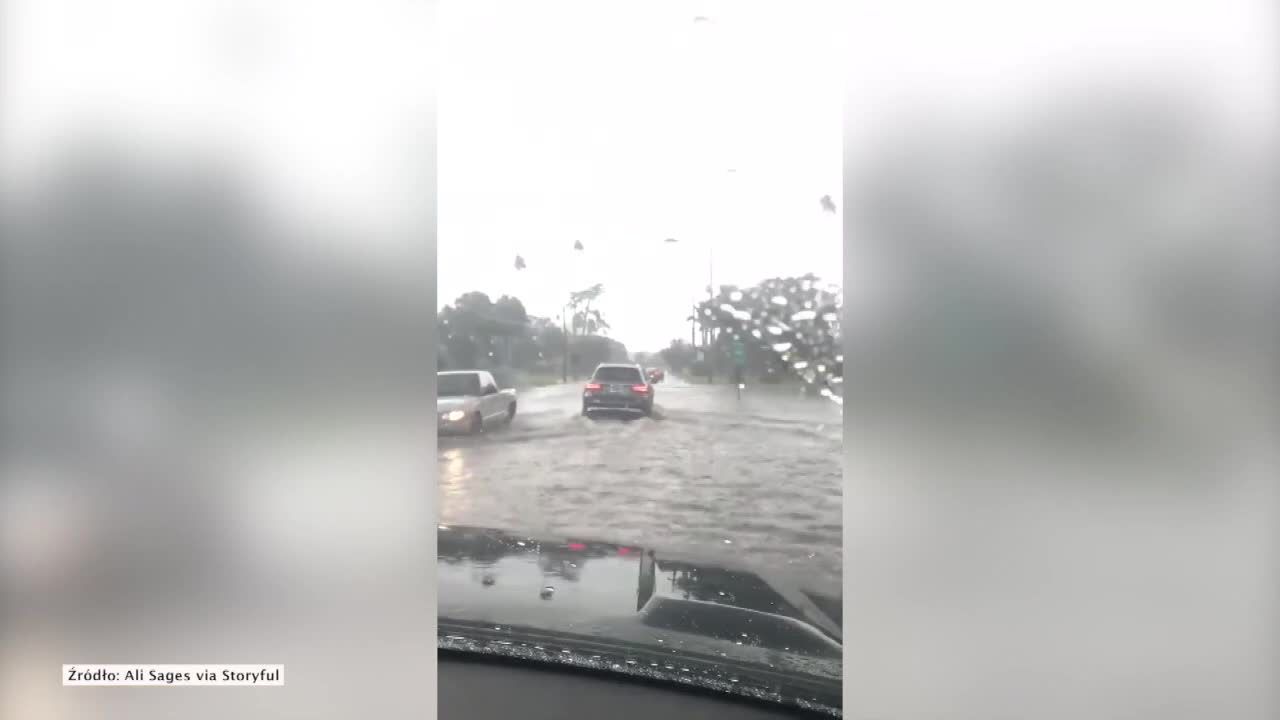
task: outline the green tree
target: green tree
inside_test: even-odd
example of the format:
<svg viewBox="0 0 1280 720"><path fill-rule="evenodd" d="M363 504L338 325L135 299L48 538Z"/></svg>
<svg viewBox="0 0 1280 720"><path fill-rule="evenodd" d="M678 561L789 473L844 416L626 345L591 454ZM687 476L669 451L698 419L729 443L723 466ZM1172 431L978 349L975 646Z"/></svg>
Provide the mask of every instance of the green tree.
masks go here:
<svg viewBox="0 0 1280 720"><path fill-rule="evenodd" d="M599 310L593 307L593 303L597 302L604 291L603 284L597 283L588 288L571 293L569 304L573 311L571 317L572 328L574 335L593 335L599 332L607 331L610 327Z"/></svg>

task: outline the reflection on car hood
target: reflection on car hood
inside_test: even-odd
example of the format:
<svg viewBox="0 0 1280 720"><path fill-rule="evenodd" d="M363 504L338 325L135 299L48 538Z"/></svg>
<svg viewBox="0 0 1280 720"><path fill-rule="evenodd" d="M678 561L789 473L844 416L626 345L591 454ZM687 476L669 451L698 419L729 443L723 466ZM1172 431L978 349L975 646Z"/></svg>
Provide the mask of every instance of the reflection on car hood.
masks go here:
<svg viewBox="0 0 1280 720"><path fill-rule="evenodd" d="M543 638L575 638L592 643L662 655L674 661L703 658L714 667L730 667L748 673L754 668L773 678L802 677L834 690L836 697L825 700L838 706L842 651L840 622L807 594L749 570L725 567L723 563L669 554L650 548L576 538L538 538L491 528L440 526L438 532L438 587L440 634L454 639L494 631L515 637L532 632Z"/></svg>

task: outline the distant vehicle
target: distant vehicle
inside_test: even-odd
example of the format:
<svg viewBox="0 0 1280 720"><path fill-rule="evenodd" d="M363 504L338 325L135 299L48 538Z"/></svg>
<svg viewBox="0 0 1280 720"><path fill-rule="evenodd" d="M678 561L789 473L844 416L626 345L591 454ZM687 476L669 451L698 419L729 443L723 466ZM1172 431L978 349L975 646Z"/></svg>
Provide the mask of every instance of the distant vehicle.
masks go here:
<svg viewBox="0 0 1280 720"><path fill-rule="evenodd" d="M512 389L500 389L490 372L477 370L441 372L437 373L437 399L438 433L464 432L470 434L480 433L490 423L510 423L515 415L517 407L516 391Z"/></svg>
<svg viewBox="0 0 1280 720"><path fill-rule="evenodd" d="M648 416L652 414L655 394L653 386L639 365L627 364L600 364L584 388L583 395L582 415L586 415L598 411L616 411L641 414Z"/></svg>
<svg viewBox="0 0 1280 720"><path fill-rule="evenodd" d="M649 368L647 372L647 376L650 382L655 384L662 382L665 378L665 372L662 368Z"/></svg>

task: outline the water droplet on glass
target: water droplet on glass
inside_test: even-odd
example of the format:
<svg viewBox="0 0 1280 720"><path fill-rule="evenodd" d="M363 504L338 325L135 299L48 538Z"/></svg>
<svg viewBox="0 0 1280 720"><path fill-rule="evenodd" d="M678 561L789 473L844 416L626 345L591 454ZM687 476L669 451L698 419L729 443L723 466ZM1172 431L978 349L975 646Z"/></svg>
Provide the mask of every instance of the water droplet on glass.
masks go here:
<svg viewBox="0 0 1280 720"><path fill-rule="evenodd" d="M728 539L725 539L723 540L724 544L732 544L732 540Z"/></svg>
<svg viewBox="0 0 1280 720"><path fill-rule="evenodd" d="M719 306L720 310L726 313L734 313L736 309L732 304L724 303Z"/></svg>
<svg viewBox="0 0 1280 720"><path fill-rule="evenodd" d="M783 332L782 328L775 325L770 325L767 329L770 334L777 335L781 335Z"/></svg>
<svg viewBox="0 0 1280 720"><path fill-rule="evenodd" d="M517 541L517 543L516 544L521 547L525 547L526 545L527 544L523 541Z"/></svg>
<svg viewBox="0 0 1280 720"><path fill-rule="evenodd" d="M805 369L808 365L808 361L801 360L794 363L793 367L798 370Z"/></svg>
<svg viewBox="0 0 1280 720"><path fill-rule="evenodd" d="M730 293L730 299L734 302L740 302L743 298L743 292L736 290Z"/></svg>
<svg viewBox="0 0 1280 720"><path fill-rule="evenodd" d="M625 664L632 665L636 665L637 661L633 659L627 659Z"/></svg>
<svg viewBox="0 0 1280 720"><path fill-rule="evenodd" d="M783 352L788 350L792 347L792 343L788 342L782 342L771 345L772 349L778 352Z"/></svg>
<svg viewBox="0 0 1280 720"><path fill-rule="evenodd" d="M794 313L791 317L792 322L806 321L812 321L816 316L816 312L812 310L804 310Z"/></svg>
<svg viewBox="0 0 1280 720"><path fill-rule="evenodd" d="M731 677L730 680L731 683L740 683L739 679L735 677Z"/></svg>
<svg viewBox="0 0 1280 720"><path fill-rule="evenodd" d="M784 306L788 304L787 298L781 295L775 295L771 300L774 305Z"/></svg>
<svg viewBox="0 0 1280 720"><path fill-rule="evenodd" d="M543 599L550 599L553 595L556 589L552 586L546 586L541 589L540 596Z"/></svg>

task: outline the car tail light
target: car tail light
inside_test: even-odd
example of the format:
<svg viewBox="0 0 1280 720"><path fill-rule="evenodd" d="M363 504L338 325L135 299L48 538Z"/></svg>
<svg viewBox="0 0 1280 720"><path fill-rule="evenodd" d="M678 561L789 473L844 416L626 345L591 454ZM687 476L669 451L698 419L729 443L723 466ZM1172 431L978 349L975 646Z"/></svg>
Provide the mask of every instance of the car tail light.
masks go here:
<svg viewBox="0 0 1280 720"><path fill-rule="evenodd" d="M583 551L586 549L586 545L583 543L574 542L570 542L567 546L569 550L574 551Z"/></svg>
<svg viewBox="0 0 1280 720"><path fill-rule="evenodd" d="M594 382L586 384L585 389L588 391L598 391L602 389L602 385L599 383L595 383Z"/></svg>
<svg viewBox="0 0 1280 720"><path fill-rule="evenodd" d="M647 385L632 385L632 391L639 394L643 394L648 393L649 389Z"/></svg>

